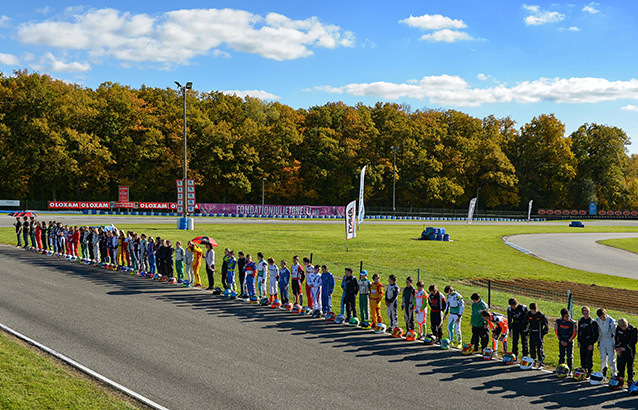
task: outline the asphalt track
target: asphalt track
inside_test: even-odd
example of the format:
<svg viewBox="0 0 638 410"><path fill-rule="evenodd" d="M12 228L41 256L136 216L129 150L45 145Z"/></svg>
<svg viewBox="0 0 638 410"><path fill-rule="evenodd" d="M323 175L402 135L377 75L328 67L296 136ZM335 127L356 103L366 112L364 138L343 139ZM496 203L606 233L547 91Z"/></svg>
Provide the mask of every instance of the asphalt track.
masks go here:
<svg viewBox="0 0 638 410"><path fill-rule="evenodd" d="M165 406L175 409L216 408L349 408L353 409L422 407L447 409L492 408L636 408L637 399L624 392L612 392L608 388L558 379L551 374L535 371L523 371L496 361L484 362L477 356L465 357L455 350L443 350L301 316L213 296L205 291L177 287L23 251L0 245L0 322L46 345L115 381Z"/></svg>
<svg viewBox="0 0 638 410"><path fill-rule="evenodd" d="M638 233L564 233L515 235L503 238L518 246L547 261L571 268L591 272L624 277L638 279L638 254L596 243L601 240L621 238L638 238Z"/></svg>

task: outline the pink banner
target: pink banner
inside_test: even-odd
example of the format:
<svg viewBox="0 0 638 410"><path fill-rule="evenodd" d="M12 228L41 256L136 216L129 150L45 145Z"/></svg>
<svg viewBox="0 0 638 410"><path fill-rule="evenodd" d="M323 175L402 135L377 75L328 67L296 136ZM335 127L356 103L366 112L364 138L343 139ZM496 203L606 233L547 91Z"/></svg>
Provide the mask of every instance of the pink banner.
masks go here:
<svg viewBox="0 0 638 410"><path fill-rule="evenodd" d="M318 206L296 205L269 205L247 204L225 204L199 203L200 211L206 214L241 214L249 216L263 215L282 216L334 216L343 217L345 212L345 207L341 206Z"/></svg>

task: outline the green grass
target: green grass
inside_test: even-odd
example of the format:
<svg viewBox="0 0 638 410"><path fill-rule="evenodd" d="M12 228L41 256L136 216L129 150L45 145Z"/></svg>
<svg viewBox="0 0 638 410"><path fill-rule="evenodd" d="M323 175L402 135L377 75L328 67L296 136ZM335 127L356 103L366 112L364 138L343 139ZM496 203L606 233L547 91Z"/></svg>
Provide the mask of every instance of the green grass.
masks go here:
<svg viewBox="0 0 638 410"><path fill-rule="evenodd" d="M477 291L486 297L487 290L469 287L459 282L465 279L486 278L496 279L525 278L552 281L569 281L634 290L638 290L638 280L585 272L558 266L516 251L503 243L502 236L519 234L575 232L567 226L527 225L458 225L437 223L433 226L445 227L453 242L417 241L413 239L421 235L422 225L373 224L367 223L361 226L357 238L349 242L350 251L346 252L344 225L322 224L311 225L291 224L196 224L196 231L177 231L173 224L159 225L117 225L121 228L186 243L191 237L207 235L215 239L219 245L216 254L216 265L220 267L224 247L255 255L259 251L276 260L287 259L290 263L293 255L308 256L313 253L313 263L326 264L337 279L341 278L345 267L358 268L361 261L370 274L377 272L382 274L382 282L387 284L387 274L397 274L399 286L403 286L408 275L416 279L418 268L426 284L437 283L441 289L448 283L454 283L469 305L471 293ZM519 302L527 304L534 301L540 304L540 310L554 319L565 304L519 297ZM546 338L547 365L557 364L558 348L555 338L551 332ZM638 232L637 228L622 226L593 226L587 228L587 232ZM503 312L511 295L493 291L492 306ZM16 243L11 228L2 228L0 232L0 242ZM463 332L467 342L471 334L468 315L464 315ZM341 293L338 285L332 300L334 310L338 310ZM625 315L633 324L638 323L638 318L610 311L615 318ZM207 285L205 269L199 270L203 281ZM579 363L578 353L575 353L575 364ZM401 311L399 323L404 324ZM594 360L598 362L596 351ZM219 285L219 272L216 276Z"/></svg>
<svg viewBox="0 0 638 410"><path fill-rule="evenodd" d="M619 239L614 239L602 240L598 243L605 245L625 250L634 253L638 253L638 238L623 238Z"/></svg>
<svg viewBox="0 0 638 410"><path fill-rule="evenodd" d="M74 374L40 354L12 340L0 331L0 408L7 409L61 408L70 409L131 409L136 408L131 404L113 396L93 382Z"/></svg>

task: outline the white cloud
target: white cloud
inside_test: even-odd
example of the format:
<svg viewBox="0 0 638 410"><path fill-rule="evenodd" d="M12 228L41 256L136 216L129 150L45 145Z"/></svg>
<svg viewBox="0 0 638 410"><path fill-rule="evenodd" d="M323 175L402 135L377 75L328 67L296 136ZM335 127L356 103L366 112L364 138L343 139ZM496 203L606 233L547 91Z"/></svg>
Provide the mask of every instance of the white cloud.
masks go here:
<svg viewBox="0 0 638 410"><path fill-rule="evenodd" d="M638 106L629 104L630 105L628 105L621 107L621 110L630 111L634 111L638 112Z"/></svg>
<svg viewBox="0 0 638 410"><path fill-rule="evenodd" d="M281 14L270 13L264 17L243 10L227 9L186 9L167 12L161 15L134 14L111 9L104 9L85 11L81 9L69 9L67 13L72 13L65 21L49 20L19 25L17 36L22 43L49 46L55 48L86 51L91 58L113 57L123 63L155 62L170 66L178 64L188 64L194 57L207 54L228 55L222 48L249 53L276 60L291 60L313 55L313 48L324 48L351 47L355 43L353 34L334 25L323 24L315 16L302 20L293 20Z"/></svg>
<svg viewBox="0 0 638 410"><path fill-rule="evenodd" d="M477 76L477 78L481 81L485 81L489 79L491 77L488 75L486 75L482 73L479 73Z"/></svg>
<svg viewBox="0 0 638 410"><path fill-rule="evenodd" d="M567 29L568 31L579 32L580 30L581 29L575 26L572 26Z"/></svg>
<svg viewBox="0 0 638 410"><path fill-rule="evenodd" d="M593 2L592 2L583 7L582 11L592 14L596 14L599 13L599 10L595 7L599 5L599 3Z"/></svg>
<svg viewBox="0 0 638 410"><path fill-rule="evenodd" d="M263 90L226 90L222 93L229 95L235 95L241 97L251 97L263 100L277 100L281 98L281 97L265 91Z"/></svg>
<svg viewBox="0 0 638 410"><path fill-rule="evenodd" d="M67 73L72 72L84 72L88 71L92 68L89 63L83 63L75 61L67 62L58 58L48 51L39 61L31 64L34 69L44 71L63 72Z"/></svg>
<svg viewBox="0 0 638 410"><path fill-rule="evenodd" d="M10 54L0 53L0 64L5 65L15 66L19 65L19 59L14 55Z"/></svg>
<svg viewBox="0 0 638 410"><path fill-rule="evenodd" d="M521 6L526 10L532 14L524 18L526 25L540 25L550 23L555 23L561 21L565 18L565 15L555 11L551 12L549 11L543 10L537 5L525 5Z"/></svg>
<svg viewBox="0 0 638 410"><path fill-rule="evenodd" d="M357 96L367 96L393 100L404 98L412 98L446 106L477 106L487 103L533 103L544 101L559 103L592 103L625 99L638 99L638 78L624 81L611 81L600 78L541 78L537 80L520 82L512 86L500 85L484 88L475 88L458 76L442 75L440 76L427 76L416 82L395 83L382 81L370 83L353 83L341 87L327 86L315 87L316 90L332 93L344 93Z"/></svg>
<svg viewBox="0 0 638 410"><path fill-rule="evenodd" d="M468 27L462 20L452 19L439 14L433 15L424 14L426 15L415 17L411 15L410 17L399 21L412 27L428 30L455 29L460 29Z"/></svg>
<svg viewBox="0 0 638 410"><path fill-rule="evenodd" d="M430 34L423 35L420 39L431 42L445 42L450 43L458 41L473 40L475 39L465 32L452 30L448 29L443 29Z"/></svg>
<svg viewBox="0 0 638 410"><path fill-rule="evenodd" d="M0 18L0 27L8 27L9 25L9 21L11 20L8 16L4 15L1 15Z"/></svg>

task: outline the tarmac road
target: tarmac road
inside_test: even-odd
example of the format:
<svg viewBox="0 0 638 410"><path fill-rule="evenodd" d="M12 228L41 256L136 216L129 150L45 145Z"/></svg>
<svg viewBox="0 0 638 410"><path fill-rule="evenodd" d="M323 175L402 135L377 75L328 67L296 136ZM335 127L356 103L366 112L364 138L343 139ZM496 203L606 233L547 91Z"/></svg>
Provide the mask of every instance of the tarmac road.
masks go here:
<svg viewBox="0 0 638 410"><path fill-rule="evenodd" d="M551 374L535 371L523 371L496 361L484 362L478 356L464 357L456 350L443 350L301 316L213 296L205 291L177 287L23 251L0 245L0 322L38 341L169 408L179 409L228 408L250 409L313 408L329 409L412 408L470 409L499 408L636 408L636 399L625 392L613 392L606 388L557 379Z"/></svg>
<svg viewBox="0 0 638 410"><path fill-rule="evenodd" d="M522 248L547 261L571 268L591 272L624 277L638 279L638 254L600 244L596 241L619 238L638 238L638 233L554 233L552 234L540 234L518 235L509 236L504 239Z"/></svg>

